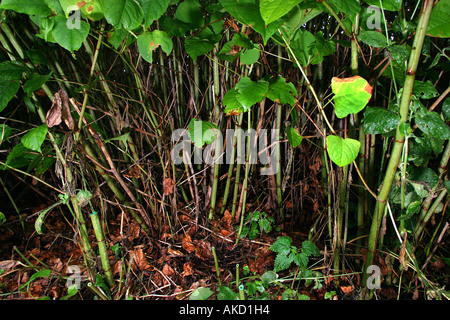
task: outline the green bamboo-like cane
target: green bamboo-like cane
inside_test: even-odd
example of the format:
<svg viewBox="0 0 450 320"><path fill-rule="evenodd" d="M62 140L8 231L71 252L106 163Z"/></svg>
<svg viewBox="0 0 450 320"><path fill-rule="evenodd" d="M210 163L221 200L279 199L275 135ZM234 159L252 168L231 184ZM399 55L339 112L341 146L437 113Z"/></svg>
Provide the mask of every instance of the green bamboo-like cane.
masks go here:
<svg viewBox="0 0 450 320"><path fill-rule="evenodd" d="M236 264L236 286L238 289L239 295L239 299L241 300L245 300L245 293L243 289L244 286L241 284L240 283L240 277L239 268L239 264Z"/></svg>
<svg viewBox="0 0 450 320"><path fill-rule="evenodd" d="M281 145L279 142L281 137L280 133L277 138L278 142L275 147L276 157L277 161L276 162L276 185L277 201L277 205L279 212L281 220L285 219L284 218L282 203L282 192L281 185L282 181L281 162ZM276 128L281 134L282 112L282 105L277 103L276 106ZM277 48L277 65L279 74L282 74L282 46L279 45Z"/></svg>
<svg viewBox="0 0 450 320"><path fill-rule="evenodd" d="M221 208L220 215L223 215L226 208L227 201L230 193L231 177L233 173L234 167L234 163L236 154L236 150L237 138L235 134L233 137L233 145L232 149L230 162L228 171L226 184L225 186L224 195ZM235 128L237 129L237 125Z"/></svg>
<svg viewBox="0 0 450 320"><path fill-rule="evenodd" d="M214 95L213 99L214 105L213 121L217 126L219 122L220 112L219 104L220 90L220 86L219 67L217 54L218 48L217 43L213 51L214 55L213 63ZM210 206L209 217L210 221L213 218L216 204L217 192L218 185L219 165L219 160L222 155L219 155L218 152L221 146L221 142L216 135L215 142L215 154L214 158L217 159L213 165L213 174L212 189Z"/></svg>
<svg viewBox="0 0 450 320"><path fill-rule="evenodd" d="M217 255L216 252L214 245L211 249L212 249L213 256L214 260L216 273L219 285L221 285L220 272L218 261Z"/></svg>
<svg viewBox="0 0 450 320"><path fill-rule="evenodd" d="M91 259L91 248L88 237L87 230L84 219L81 213L81 210L74 195L72 195L70 200L75 212L76 219L79 229L83 253L85 258L86 266L90 269L92 260ZM74 180L71 169L69 167L66 161L65 155L63 154L56 141L56 139L52 132L48 131L47 135L58 159L64 169L65 178L68 185L72 185ZM1 24L0 26L1 30L6 36L22 60L25 57L24 52L21 46L17 41L15 36L7 24ZM42 123L46 124L46 117L42 107L33 94L33 98L35 101L38 115ZM53 94L45 83L42 87L50 99L53 100ZM8 46L4 37L0 38L3 47ZM33 69L33 67L29 62L27 66ZM15 60L14 56L10 56L12 60Z"/></svg>
<svg viewBox="0 0 450 320"><path fill-rule="evenodd" d="M242 150L237 152L237 161L235 178L235 182L233 194L232 215L232 219L234 219L237 207L238 207L238 199L237 201L239 188L240 175L242 164ZM236 135L236 149L241 147L242 136L242 132L243 131L239 130L235 133ZM242 113L238 115L238 118L236 126L239 129L241 129L243 118L243 113Z"/></svg>
<svg viewBox="0 0 450 320"><path fill-rule="evenodd" d="M277 201L277 205L280 215L280 217L283 221L284 217L282 205L282 191L281 186L282 182L281 157L281 145L280 140L281 136L279 135L277 140L278 142L275 147L276 157L276 187ZM276 114L276 129L281 133L282 113L282 105L276 104L277 111Z"/></svg>
<svg viewBox="0 0 450 320"><path fill-rule="evenodd" d="M247 196L249 173L252 159L250 159L251 154L250 150L251 144L255 143L251 140L251 136L248 136L247 139L248 143L247 144L247 150L244 176L243 187L241 192L241 196L238 210L240 210L240 223L236 240L236 245L238 244L243 228L245 211ZM252 123L251 120L251 109L247 111L248 117L248 130L250 131Z"/></svg>
<svg viewBox="0 0 450 320"><path fill-rule="evenodd" d="M368 242L368 250L363 270L363 278L362 285L366 287L363 291L361 297L366 298L368 293L367 288L367 280L369 275L366 271L373 262L373 258L376 250L378 235L383 215L385 211L387 198L390 192L395 175L396 170L400 161L401 156L405 139L401 129L402 124L407 121L408 117L412 91L414 84L416 72L420 58L427 28L434 2L431 0L424 0L415 35L409 60L399 109L400 121L396 131L394 144L381 188L378 194L376 207L373 217Z"/></svg>
<svg viewBox="0 0 450 320"><path fill-rule="evenodd" d="M98 213L94 211L90 215L95 234L97 240L101 261L102 267L105 275L106 281L109 287L112 288L115 284L109 261L107 249L103 230Z"/></svg>

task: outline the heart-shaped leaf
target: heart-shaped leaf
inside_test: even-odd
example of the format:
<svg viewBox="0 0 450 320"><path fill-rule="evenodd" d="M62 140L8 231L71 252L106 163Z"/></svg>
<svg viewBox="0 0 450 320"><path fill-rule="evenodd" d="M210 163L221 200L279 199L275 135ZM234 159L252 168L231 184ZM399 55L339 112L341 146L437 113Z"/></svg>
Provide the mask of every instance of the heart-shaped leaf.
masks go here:
<svg viewBox="0 0 450 320"><path fill-rule="evenodd" d="M13 10L19 13L24 13L30 15L39 15L46 16L50 14L51 10L45 0L3 0L0 6L0 9L6 9Z"/></svg>
<svg viewBox="0 0 450 320"><path fill-rule="evenodd" d="M345 139L339 136L331 135L326 138L327 143L327 147L328 153L332 161L337 165L341 167L348 165L354 161L357 157L359 152L360 146L360 142L356 140L349 138Z"/></svg>
<svg viewBox="0 0 450 320"><path fill-rule="evenodd" d="M372 95L373 86L372 88L365 79L359 76L355 76L347 78L341 78L333 77L331 85L332 90L335 95L333 98L334 102L335 113L338 118L343 118L352 113L356 113L362 110L366 106Z"/></svg>
<svg viewBox="0 0 450 320"><path fill-rule="evenodd" d="M223 105L225 106L225 110L224 110L227 115L236 115L246 111L249 109L242 105L242 104L237 98L240 94L238 90L235 88L231 88L233 89L228 90L224 96L223 101Z"/></svg>
<svg viewBox="0 0 450 320"><path fill-rule="evenodd" d="M286 0L282 1L278 0L260 0L260 11L262 18L267 25L276 20L280 18L289 12L292 8L304 0Z"/></svg>
<svg viewBox="0 0 450 320"><path fill-rule="evenodd" d="M209 122L200 120L192 119L188 126L188 132L191 139L194 143L197 148L202 148L204 144L210 145L215 139L215 132L218 128L217 125Z"/></svg>
<svg viewBox="0 0 450 320"><path fill-rule="evenodd" d="M151 63L153 60L152 56L154 50L160 46L162 50L168 54L172 51L173 45L171 38L167 33L163 31L156 30L152 32L147 32L138 36L137 41L138 49L141 55L147 62Z"/></svg>
<svg viewBox="0 0 450 320"><path fill-rule="evenodd" d="M269 83L265 81L261 81L255 82L248 77L244 77L236 84L235 88L239 91L240 95L236 97L242 104L244 107L249 108L253 105L262 101L265 97L268 91Z"/></svg>
<svg viewBox="0 0 450 320"><path fill-rule="evenodd" d="M288 139L289 142L292 147L295 148L301 144L303 137L299 134L297 130L291 127L287 127L286 130L286 132Z"/></svg>
<svg viewBox="0 0 450 320"><path fill-rule="evenodd" d="M286 83L286 81L283 77L279 77L274 80L270 82L269 89L267 93L267 97L272 100L281 104L288 104L292 106L294 105L296 101L297 91L295 87L292 83Z"/></svg>
<svg viewBox="0 0 450 320"><path fill-rule="evenodd" d="M21 138L21 141L25 147L32 150L41 152L41 146L45 139L46 135L48 131L48 128L46 124L44 124L31 130L27 133Z"/></svg>
<svg viewBox="0 0 450 320"><path fill-rule="evenodd" d="M143 20L144 16L143 10L139 3L134 0L108 0L103 3L103 12L105 17L108 22L117 28L123 28L131 30L139 26Z"/></svg>
<svg viewBox="0 0 450 320"><path fill-rule="evenodd" d="M90 25L86 22L82 20L77 21L69 17L68 19L62 16L55 17L56 24L53 30L52 29L52 34L57 43L69 51L72 52L79 49L84 41L87 37L89 33L90 29ZM75 23L72 25L73 22L77 22Z"/></svg>
<svg viewBox="0 0 450 320"><path fill-rule="evenodd" d="M162 16L169 6L170 0L140 0L141 5L144 13L145 23L146 27L150 26L153 22L153 21L158 19Z"/></svg>

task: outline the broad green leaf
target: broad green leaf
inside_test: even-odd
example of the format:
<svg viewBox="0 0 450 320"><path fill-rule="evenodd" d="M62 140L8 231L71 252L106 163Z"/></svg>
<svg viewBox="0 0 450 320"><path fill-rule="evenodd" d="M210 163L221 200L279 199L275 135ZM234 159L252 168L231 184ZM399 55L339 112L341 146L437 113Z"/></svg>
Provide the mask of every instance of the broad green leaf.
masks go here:
<svg viewBox="0 0 450 320"><path fill-rule="evenodd" d="M269 87L269 83L265 81L261 81L255 82L248 77L244 77L237 83L235 87L240 94L237 98L245 108L249 108L255 104L263 101L266 96Z"/></svg>
<svg viewBox="0 0 450 320"><path fill-rule="evenodd" d="M203 13L200 7L200 3L196 0L185 0L179 4L176 12L174 17L179 21L183 22L189 25L191 29L196 29L202 27L204 22Z"/></svg>
<svg viewBox="0 0 450 320"><path fill-rule="evenodd" d="M288 255L291 251L291 246L292 240L293 239L288 236L280 236L282 237L278 237L276 241L271 245L270 250L271 250L282 255Z"/></svg>
<svg viewBox="0 0 450 320"><path fill-rule="evenodd" d="M116 50L118 49L120 45L125 39L129 33L126 29L120 28L119 29L115 29L115 30L110 32L109 35L108 40L113 46Z"/></svg>
<svg viewBox="0 0 450 320"><path fill-rule="evenodd" d="M360 12L361 8L360 4L358 0L327 0L330 4L334 5L338 10L347 15L353 18L354 17Z"/></svg>
<svg viewBox="0 0 450 320"><path fill-rule="evenodd" d="M384 108L376 107L367 107L364 113L364 117L362 120L365 132L368 134L384 134L389 132L397 128L400 118L398 114L394 112Z"/></svg>
<svg viewBox="0 0 450 320"><path fill-rule="evenodd" d="M372 88L365 79L359 76L355 76L348 78L341 78L333 77L331 85L334 95L333 99L336 116L339 118L343 118L352 113L357 113L365 107L372 95Z"/></svg>
<svg viewBox="0 0 450 320"><path fill-rule="evenodd" d="M151 63L153 60L153 51L160 46L165 53L170 54L173 48L173 43L171 37L167 33L163 31L156 30L151 32L147 32L138 36L137 41L138 49L141 55L147 62Z"/></svg>
<svg viewBox="0 0 450 320"><path fill-rule="evenodd" d="M450 9L450 0L439 0L433 8L431 14L427 30L427 35L435 37L446 38L450 37L450 25L449 21Z"/></svg>
<svg viewBox="0 0 450 320"><path fill-rule="evenodd" d="M349 138L345 139L339 136L333 135L329 135L326 140L327 142L327 150L331 160L337 165L341 167L348 165L354 161L357 157L359 152L360 146L360 142L356 140Z"/></svg>
<svg viewBox="0 0 450 320"><path fill-rule="evenodd" d="M250 40L246 34L242 33L237 33L233 35L232 42L233 44L247 49L251 49L255 48L255 46L251 40Z"/></svg>
<svg viewBox="0 0 450 320"><path fill-rule="evenodd" d="M410 218L415 214L418 213L421 207L422 203L421 201L414 201L408 205L406 212L406 214L401 216L398 218L400 221L409 219Z"/></svg>
<svg viewBox="0 0 450 320"><path fill-rule="evenodd" d="M222 60L228 61L229 62L233 62L236 58L240 56L240 52L237 52L234 47L235 46L232 41L228 41L230 42L225 43L219 53L217 53L217 57Z"/></svg>
<svg viewBox="0 0 450 320"><path fill-rule="evenodd" d="M395 66L402 67L406 70L405 61L407 61L409 57L409 53L407 48L403 46L397 45L392 45L387 48L391 56L391 63L395 63Z"/></svg>
<svg viewBox="0 0 450 320"><path fill-rule="evenodd" d="M274 271L270 270L268 271L267 271L261 276L261 280L263 283L264 284L269 284L274 281L278 278L278 276Z"/></svg>
<svg viewBox="0 0 450 320"><path fill-rule="evenodd" d="M288 140L291 146L294 148L298 147L301 143L303 138L298 132L297 130L291 127L286 127L286 132Z"/></svg>
<svg viewBox="0 0 450 320"><path fill-rule="evenodd" d="M302 242L302 252L306 254L308 257L312 255L315 256L319 256L320 254L320 252L316 245L312 242L308 240L306 240Z"/></svg>
<svg viewBox="0 0 450 320"><path fill-rule="evenodd" d="M219 285L218 287L219 293L217 296L217 299L220 300L238 300L238 296L237 293L236 293L227 286L223 286Z"/></svg>
<svg viewBox="0 0 450 320"><path fill-rule="evenodd" d="M265 24L260 14L259 7L259 0L242 0L238 1L234 0L219 0L220 4L235 18L239 21L253 28L259 25L265 27Z"/></svg>
<svg viewBox="0 0 450 320"><path fill-rule="evenodd" d="M62 15L58 16L52 16L48 17L42 16L33 16L29 18L33 21L33 22L39 26L39 32L36 36L48 42L56 42L52 33L55 26L57 20L62 18L63 20L64 16Z"/></svg>
<svg viewBox="0 0 450 320"><path fill-rule="evenodd" d="M108 0L91 0L81 7L81 12L92 21L97 21L101 20L104 16L103 11L103 2L106 1L110 1ZM79 0L76 1L79 2Z"/></svg>
<svg viewBox="0 0 450 320"><path fill-rule="evenodd" d="M189 296L189 300L206 300L211 296L214 294L212 290L206 287L199 287Z"/></svg>
<svg viewBox="0 0 450 320"><path fill-rule="evenodd" d="M417 166L421 166L427 163L430 159L433 151L427 138L428 137L413 137L408 139L409 145L408 159L413 162Z"/></svg>
<svg viewBox="0 0 450 320"><path fill-rule="evenodd" d="M386 36L382 33L377 31L373 31L369 30L370 31L361 30L361 31L358 36L358 40L370 46L379 48L383 48L387 46L388 42Z"/></svg>
<svg viewBox="0 0 450 320"><path fill-rule="evenodd" d="M0 5L0 9L6 9L13 10L19 13L22 13L30 15L37 15L46 16L51 14L51 10L48 5L46 0L2 0Z"/></svg>
<svg viewBox="0 0 450 320"><path fill-rule="evenodd" d="M292 83L286 83L286 79L282 77L277 77L276 79L269 82L269 88L267 92L267 97L273 101L282 104L288 104L292 106L296 103L296 96L298 95L297 91L295 87Z"/></svg>
<svg viewBox="0 0 450 320"><path fill-rule="evenodd" d="M301 26L305 24L312 19L323 12L321 9L315 8L300 8L300 6L296 6L293 10L283 17L283 23L282 27L284 35L289 40L295 31L296 32ZM282 39L280 39L280 42L283 43Z"/></svg>
<svg viewBox="0 0 450 320"><path fill-rule="evenodd" d="M413 93L419 98L423 99L427 99L436 98L439 94L438 92L431 81L429 80L425 82L419 81L420 80L415 80L413 89Z"/></svg>
<svg viewBox="0 0 450 320"><path fill-rule="evenodd" d="M258 222L260 229L266 232L266 233L270 233L270 232L272 229L272 224L270 220L268 219L260 219Z"/></svg>
<svg viewBox="0 0 450 320"><path fill-rule="evenodd" d="M36 151L41 152L41 147L43 142L44 142L46 135L48 131L48 128L46 124L44 124L31 130L22 137L21 140L22 144L27 148Z"/></svg>
<svg viewBox="0 0 450 320"><path fill-rule="evenodd" d="M35 74L31 76L29 80L27 80L23 87L24 92L29 95L33 93L35 91L41 88L44 83L46 83L53 73L51 72L47 75L43 75Z"/></svg>
<svg viewBox="0 0 450 320"><path fill-rule="evenodd" d="M402 0L382 0L382 5L384 10L391 11L399 11L402 7ZM379 7L380 5L380 0L364 0L367 4Z"/></svg>
<svg viewBox="0 0 450 320"><path fill-rule="evenodd" d="M22 77L24 72L26 72L26 68L24 67L19 63L15 61L5 61L7 62L0 63L0 81L16 80L20 80Z"/></svg>
<svg viewBox="0 0 450 320"><path fill-rule="evenodd" d="M33 153L21 143L18 143L12 150L8 155L5 164L0 167L0 170L6 170L10 167L17 168L19 168L30 165L36 158L37 156L33 151Z"/></svg>
<svg viewBox="0 0 450 320"><path fill-rule="evenodd" d="M291 253L291 254L293 257L293 261L296 265L301 267L302 268L306 268L309 261L307 254L306 254L303 252L299 253L295 253L297 254Z"/></svg>
<svg viewBox="0 0 450 320"><path fill-rule="evenodd" d="M294 255L290 254L291 255L287 256L283 254L278 254L275 259L274 264L274 271L277 272L284 270L290 267L291 264L294 260Z"/></svg>
<svg viewBox="0 0 450 320"><path fill-rule="evenodd" d="M170 3L170 0L139 0L144 13L145 25L146 27L150 26L153 22L154 21L159 19L166 11L167 10Z"/></svg>
<svg viewBox="0 0 450 320"><path fill-rule="evenodd" d="M311 48L314 46L316 39L314 35L310 32L306 30L299 29L295 34L291 40L290 45L293 52L302 67L305 67L311 63L313 57L310 53Z"/></svg>
<svg viewBox="0 0 450 320"><path fill-rule="evenodd" d="M20 87L20 82L17 80L8 81L0 80L0 112L6 107L8 103L15 95L18 91Z"/></svg>
<svg viewBox="0 0 450 320"><path fill-rule="evenodd" d="M186 51L192 59L194 59L199 56L203 55L209 52L214 49L214 44L210 43L207 39L192 38L190 39L186 39L185 41L185 45Z"/></svg>
<svg viewBox="0 0 450 320"><path fill-rule="evenodd" d="M88 35L90 30L90 24L82 20L79 23L79 27L68 27L69 23L68 24L69 20L62 16L57 16L55 19L55 25L52 31L52 35L56 42L64 48L71 52L78 50Z"/></svg>
<svg viewBox="0 0 450 320"><path fill-rule="evenodd" d="M425 133L433 137L441 139L450 139L450 128L444 121L438 113L434 112L430 112L426 111L425 113L418 113L415 117L415 121L420 130Z"/></svg>
<svg viewBox="0 0 450 320"><path fill-rule="evenodd" d="M420 183L410 182L410 184L413 188L416 195L420 198L424 198L428 196L429 195L429 191L428 193L427 189L423 183Z"/></svg>
<svg viewBox="0 0 450 320"><path fill-rule="evenodd" d="M304 0L286 0L282 1L278 0L260 0L260 14L266 25L268 25L272 22L280 18L289 12L292 8Z"/></svg>
<svg viewBox="0 0 450 320"><path fill-rule="evenodd" d="M62 12L62 15L65 15L66 19L69 16L70 12L74 10L76 6L76 9L78 9L86 2L81 2L79 6L78 3L81 1L77 0L57 0L55 1L51 0L49 1L53 1L53 6L57 6L58 5Z"/></svg>
<svg viewBox="0 0 450 320"><path fill-rule="evenodd" d="M64 15L64 11L62 7L62 0L45 0L45 1L52 12L52 14L60 15ZM77 3L81 2L78 0Z"/></svg>
<svg viewBox="0 0 450 320"><path fill-rule="evenodd" d="M259 60L260 56L260 51L257 49L246 49L240 53L240 63L243 64L247 65L251 65L255 63Z"/></svg>
<svg viewBox="0 0 450 320"><path fill-rule="evenodd" d="M227 115L236 115L247 111L248 109L247 107L243 106L243 104L238 100L238 96L240 95L239 91L234 87L226 92L223 98L223 105L225 106L225 110L224 110Z"/></svg>
<svg viewBox="0 0 450 320"><path fill-rule="evenodd" d="M234 0L219 0L220 4L235 18L242 23L247 25L259 33L260 33L263 38L264 43L267 43L268 39L280 28L283 22L280 20L275 21L267 26L262 18L260 13L259 0L242 0L238 1Z"/></svg>
<svg viewBox="0 0 450 320"><path fill-rule="evenodd" d="M37 49L32 49L28 50L25 50L25 53L28 58L29 58L32 64L37 65L41 64L46 65L50 65L49 61L45 55L44 51Z"/></svg>
<svg viewBox="0 0 450 320"><path fill-rule="evenodd" d="M172 36L180 37L184 37L188 31L192 29L191 25L173 18L167 15L163 15L158 21L161 29L168 32L169 35Z"/></svg>
<svg viewBox="0 0 450 320"><path fill-rule="evenodd" d="M106 0L103 5L103 12L107 21L115 27L118 28L123 28L131 30L136 28L143 22L144 12L139 3L134 0Z"/></svg>
<svg viewBox="0 0 450 320"><path fill-rule="evenodd" d="M311 47L310 48L309 53L312 58L311 63L313 64L317 64L323 61L324 56L327 56L333 54L336 50L336 45L334 41L330 40L324 38L322 32L317 32L314 37L315 37L315 41Z"/></svg>
<svg viewBox="0 0 450 320"><path fill-rule="evenodd" d="M217 125L206 121L197 120L192 118L187 128L191 141L193 141L196 147L202 148L204 144L210 145L215 139L215 134L218 129Z"/></svg>
<svg viewBox="0 0 450 320"><path fill-rule="evenodd" d="M437 186L440 180L436 173L430 168L426 167L417 167L411 166L411 168L409 171L409 175L408 180L427 185L427 188L433 188Z"/></svg>
<svg viewBox="0 0 450 320"><path fill-rule="evenodd" d="M48 170L56 161L56 157L51 155L44 156L39 154L36 157L27 169L31 170L29 169L33 169L37 170L35 171L36 175L38 175L42 174Z"/></svg>

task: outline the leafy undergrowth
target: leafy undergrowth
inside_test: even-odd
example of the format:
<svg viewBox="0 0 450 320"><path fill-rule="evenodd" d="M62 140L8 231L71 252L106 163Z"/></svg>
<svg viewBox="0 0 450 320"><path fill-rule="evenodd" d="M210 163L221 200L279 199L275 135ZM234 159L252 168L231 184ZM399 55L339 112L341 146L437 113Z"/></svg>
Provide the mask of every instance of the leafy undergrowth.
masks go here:
<svg viewBox="0 0 450 320"><path fill-rule="evenodd" d="M109 220L107 235L108 254L116 284L111 290L107 290L99 271L96 285L108 297L115 299L189 299L191 294L201 287L209 288L214 294L209 299L226 297L225 286L237 293L236 278L236 265L238 264L242 281L246 291L246 298L273 299L293 298L293 292L298 293L302 298L323 299L325 295L338 292L331 281L325 277L326 273L323 256L313 259L315 275L320 274L319 280L307 285L295 279L295 267L278 275L273 271L276 253L269 248L275 241L277 236L284 234L282 230L261 235L251 240L247 237L241 238L237 245L230 214L226 211L222 220L214 220L209 225L195 224L195 219L187 215L179 215L180 224L174 233L169 230L152 240L143 233L138 225L125 213ZM36 218L24 220L24 229L16 216L9 219L1 227L0 240L2 244L0 251L0 293L2 299L95 299L100 298L90 288L82 253L70 223L71 218L58 210L54 210L47 215L43 235L36 234L34 222ZM74 282L73 272L77 267L81 272L81 286L75 293L68 289L68 285ZM220 273L220 288L212 252L213 246L216 252ZM301 243L305 237L292 235L294 243ZM92 230L89 236L92 243L96 243L95 236ZM99 257L93 270L101 270ZM33 210L37 212L45 207L44 205ZM353 275L348 279L355 281L357 277Z"/></svg>
<svg viewBox="0 0 450 320"><path fill-rule="evenodd" d="M330 272L328 249L319 243L317 248L303 233L293 231L288 222L280 225L260 223L252 226L250 218L244 229L249 232L236 244L236 231L229 212L225 211L223 218L196 224L194 218L186 214L179 215L179 226L159 235L151 240L125 212L111 219L107 229L107 248L116 285L110 291L102 276L99 255L92 270L97 270L95 287L90 283L81 251L72 227L70 216L54 209L47 216L43 235L38 235L35 230L36 214L29 216L34 218L24 220L23 228L17 217L11 217L1 227L0 240L2 244L0 248L0 299L157 299L172 300L195 299L243 299L292 300L357 299L361 283L361 274L349 269L335 277ZM377 291L377 296L382 299L397 299L396 289L383 289ZM219 270L218 279L213 254L215 249ZM92 243L96 243L93 230L89 236ZM70 286L80 280L78 290ZM43 205L34 209L34 213L44 209ZM385 263L382 272L386 274L387 268ZM80 272L81 277L77 278L76 270ZM268 217L265 213L257 217ZM265 226L267 233L259 226ZM94 245L93 250L97 252L98 248ZM235 281L239 275L239 284Z"/></svg>

